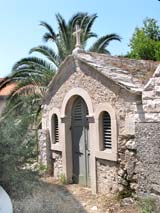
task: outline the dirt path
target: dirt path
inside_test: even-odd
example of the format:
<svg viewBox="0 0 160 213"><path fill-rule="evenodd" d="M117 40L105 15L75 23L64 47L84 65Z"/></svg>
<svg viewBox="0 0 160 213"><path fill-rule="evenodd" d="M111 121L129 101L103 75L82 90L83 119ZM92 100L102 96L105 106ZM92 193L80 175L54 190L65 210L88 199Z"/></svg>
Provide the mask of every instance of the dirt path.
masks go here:
<svg viewBox="0 0 160 213"><path fill-rule="evenodd" d="M52 178L43 179L43 182L36 186L32 194L20 200L13 200L14 212L17 213L95 213L138 213L138 210L133 204L128 206L122 206L119 202L112 198L106 197L103 195L93 195L90 189L82 187L76 184L68 185L61 185Z"/></svg>

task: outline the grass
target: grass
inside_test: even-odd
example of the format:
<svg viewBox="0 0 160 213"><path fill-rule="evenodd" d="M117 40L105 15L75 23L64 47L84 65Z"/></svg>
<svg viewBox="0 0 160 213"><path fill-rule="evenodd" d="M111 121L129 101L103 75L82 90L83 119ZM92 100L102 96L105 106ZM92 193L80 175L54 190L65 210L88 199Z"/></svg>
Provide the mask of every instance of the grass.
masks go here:
<svg viewBox="0 0 160 213"><path fill-rule="evenodd" d="M154 199L150 197L145 197L147 198L139 198L138 202L138 206L139 205L141 210L140 213L152 213L156 212L156 203Z"/></svg>
<svg viewBox="0 0 160 213"><path fill-rule="evenodd" d="M59 177L59 182L64 185L67 184L67 179L65 175L65 174L62 173Z"/></svg>

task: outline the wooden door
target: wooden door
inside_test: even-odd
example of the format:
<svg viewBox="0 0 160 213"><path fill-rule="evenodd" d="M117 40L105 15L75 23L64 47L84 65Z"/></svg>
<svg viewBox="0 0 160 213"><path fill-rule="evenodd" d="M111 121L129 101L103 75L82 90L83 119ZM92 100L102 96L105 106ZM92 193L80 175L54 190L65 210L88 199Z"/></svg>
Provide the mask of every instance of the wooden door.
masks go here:
<svg viewBox="0 0 160 213"><path fill-rule="evenodd" d="M76 183L83 184L81 185L89 186L90 184L90 150L89 146L88 133L89 127L87 117L86 117L88 113L87 107L84 101L81 97L78 97L75 101L72 110L72 125L71 129L72 133L72 146L73 166L73 181Z"/></svg>

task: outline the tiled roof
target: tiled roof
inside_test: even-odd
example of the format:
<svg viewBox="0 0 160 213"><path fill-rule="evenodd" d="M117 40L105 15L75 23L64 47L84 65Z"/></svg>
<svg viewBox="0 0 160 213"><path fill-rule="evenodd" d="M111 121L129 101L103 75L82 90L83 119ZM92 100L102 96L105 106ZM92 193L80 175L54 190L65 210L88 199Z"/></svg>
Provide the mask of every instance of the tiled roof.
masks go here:
<svg viewBox="0 0 160 213"><path fill-rule="evenodd" d="M160 63L160 62L149 61L145 60L139 60L131 59L103 54L95 53L88 53L83 52L76 54L75 57L82 61L91 66L95 69L100 72L105 76L112 80L116 83L134 92L139 92L143 90L144 86L149 79L153 74L156 69Z"/></svg>
<svg viewBox="0 0 160 213"><path fill-rule="evenodd" d="M8 85L1 90L0 91L0 97L2 97L10 95L13 90L16 86L16 83L12 83ZM0 81L4 80L2 79L4 78L0 78Z"/></svg>

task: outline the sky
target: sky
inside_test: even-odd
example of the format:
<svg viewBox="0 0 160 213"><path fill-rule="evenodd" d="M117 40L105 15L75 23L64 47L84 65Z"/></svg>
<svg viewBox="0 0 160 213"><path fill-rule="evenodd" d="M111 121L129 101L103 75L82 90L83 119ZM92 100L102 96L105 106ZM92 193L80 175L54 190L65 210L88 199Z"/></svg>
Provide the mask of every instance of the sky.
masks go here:
<svg viewBox="0 0 160 213"><path fill-rule="evenodd" d="M98 17L94 23L93 30L100 36L112 33L116 33L120 35L122 39L122 42L115 41L111 42L108 48L112 55L119 55L126 54L129 49L128 45L131 38L136 27L142 27L144 19L147 17L156 19L160 26L160 1L156 0L85 0L0 0L0 77L4 77L10 73L13 65L19 60L29 56L29 50L33 47L44 44L42 40L42 37L46 30L39 25L40 21L45 21L51 25L56 32L57 30L57 23L55 18L55 14L60 13L67 21L71 16L77 12L87 12L91 14L97 13ZM51 43L47 44L52 47Z"/></svg>

